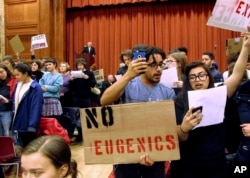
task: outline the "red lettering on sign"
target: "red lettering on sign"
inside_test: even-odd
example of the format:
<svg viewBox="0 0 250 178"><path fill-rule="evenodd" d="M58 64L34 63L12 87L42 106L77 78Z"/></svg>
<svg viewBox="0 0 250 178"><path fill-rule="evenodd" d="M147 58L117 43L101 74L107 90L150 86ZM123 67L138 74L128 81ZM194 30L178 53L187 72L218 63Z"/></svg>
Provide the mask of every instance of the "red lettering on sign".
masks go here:
<svg viewBox="0 0 250 178"><path fill-rule="evenodd" d="M176 144L174 140L174 136L172 135L167 135L166 138L167 144L168 142L167 148L168 150L172 150L176 149Z"/></svg>
<svg viewBox="0 0 250 178"><path fill-rule="evenodd" d="M137 144L138 148L138 152L146 152L145 145L145 141L144 137L140 138L137 138L138 146Z"/></svg>
<svg viewBox="0 0 250 178"><path fill-rule="evenodd" d="M131 143L133 140L133 138L130 138L126 139L126 141L127 149L128 153L134 153L135 152L132 148L132 144Z"/></svg>
<svg viewBox="0 0 250 178"><path fill-rule="evenodd" d="M140 137L134 138L119 139L113 140L112 139L108 140L102 140L104 141L99 140L95 140L93 145L95 148L94 147L95 153L96 155L111 154L117 153L120 154L125 154L138 152L139 153L143 152L141 153L156 151L164 151L164 149L167 151L171 150L175 150L177 147L177 139L175 139L174 135L166 135L165 137L157 135L157 136Z"/></svg>
<svg viewBox="0 0 250 178"><path fill-rule="evenodd" d="M105 146L107 155L108 154L113 154L113 144L112 140L105 140Z"/></svg>
<svg viewBox="0 0 250 178"><path fill-rule="evenodd" d="M124 145L123 147L124 143L123 140L119 139L120 140L116 140L117 150L118 153L124 153Z"/></svg>
<svg viewBox="0 0 250 178"><path fill-rule="evenodd" d="M236 13L240 14L242 6L245 4L242 0L240 3L239 1L238 7L236 9Z"/></svg>
<svg viewBox="0 0 250 178"><path fill-rule="evenodd" d="M151 153L152 149L152 141L151 137L148 137L148 142L149 150Z"/></svg>
<svg viewBox="0 0 250 178"><path fill-rule="evenodd" d="M240 1L238 4L237 8L236 6L236 11L234 11L238 14L240 14L245 17L249 18L250 16L250 4L243 2L245 1Z"/></svg>
<svg viewBox="0 0 250 178"><path fill-rule="evenodd" d="M97 155L102 155L102 152L100 150L101 147L98 145L100 145L102 141L100 140L95 140L94 142L94 146L96 154Z"/></svg>
<svg viewBox="0 0 250 178"><path fill-rule="evenodd" d="M157 146L155 146L157 151L162 151L163 149L163 145L159 145L159 142L162 142L162 137L160 136L156 136L154 140L156 145Z"/></svg>

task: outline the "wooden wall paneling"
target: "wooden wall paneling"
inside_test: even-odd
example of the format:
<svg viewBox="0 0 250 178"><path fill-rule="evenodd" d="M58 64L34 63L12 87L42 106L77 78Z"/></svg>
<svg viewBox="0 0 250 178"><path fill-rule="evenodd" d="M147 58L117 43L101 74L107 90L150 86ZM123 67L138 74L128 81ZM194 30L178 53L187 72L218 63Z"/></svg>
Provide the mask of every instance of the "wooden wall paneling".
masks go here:
<svg viewBox="0 0 250 178"><path fill-rule="evenodd" d="M15 59L15 53L11 47L9 41L12 37L18 34L24 46L25 50L25 51L20 54L20 58L30 58L30 44L31 36L38 34L39 31L38 26L39 21L38 20L38 13L39 15L38 6L38 1L36 0L28 0L24 1L20 0L7 0L3 3L5 3L5 44L6 48L5 50L5 54L9 54L13 56Z"/></svg>
<svg viewBox="0 0 250 178"><path fill-rule="evenodd" d="M53 19L51 18L52 14L52 1L50 0L39 0L39 30L40 34L45 34L46 36L47 41L48 45L48 48L41 49L35 51L35 52L37 55L37 52L36 51L38 51L40 52L39 57L41 58L45 56L47 57L52 56L53 51L53 47L51 38L53 37L53 30L52 32L53 26Z"/></svg>
<svg viewBox="0 0 250 178"><path fill-rule="evenodd" d="M64 60L66 56L66 19L65 14L66 8L66 4L65 0L40 0L40 4L39 9L40 13L39 17L40 21L39 25L40 33L45 33L49 47L45 49L41 50L41 55L44 56L48 56L55 57L58 59L58 63L59 62Z"/></svg>
<svg viewBox="0 0 250 178"><path fill-rule="evenodd" d="M58 62L65 61L66 61L66 1L64 0L54 0L53 3L53 10L54 30L53 37L54 42L51 43L54 45L54 55L57 57L58 61Z"/></svg>
<svg viewBox="0 0 250 178"><path fill-rule="evenodd" d="M6 20L5 29L5 43L7 47L4 54L10 54L14 56L16 55L9 44L9 40L14 36L18 34L23 43L24 43L25 51L21 53L20 58L30 58L30 37L36 35L41 34L45 34L47 39L48 47L43 49L35 50L35 54L37 58L41 58L45 56L52 56L58 58L59 62L65 60L66 52L66 16L65 18L66 10L66 0L7 0L3 3L5 3L5 22Z"/></svg>

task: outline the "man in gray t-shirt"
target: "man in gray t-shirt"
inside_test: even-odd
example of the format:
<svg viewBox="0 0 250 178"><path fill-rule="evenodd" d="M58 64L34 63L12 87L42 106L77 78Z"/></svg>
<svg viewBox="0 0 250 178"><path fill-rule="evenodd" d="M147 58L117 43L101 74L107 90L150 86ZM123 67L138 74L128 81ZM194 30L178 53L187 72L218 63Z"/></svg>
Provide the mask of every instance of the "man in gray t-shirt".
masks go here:
<svg viewBox="0 0 250 178"><path fill-rule="evenodd" d="M174 90L159 83L164 65L163 61L165 54L162 50L156 47L146 46L140 46L140 49L135 49L132 51L137 51L137 50L145 52L145 58L139 58L133 61L129 64L127 72L115 83L106 90L103 94L101 98L101 105L107 105L111 104L124 94L125 102L128 103L157 101L162 100L173 99L175 96ZM165 162L152 162L148 157L148 155L143 155L141 159L140 164L122 164L116 165L114 170L116 178L126 178L130 177L137 178L150 178L154 177L161 178L165 178Z"/></svg>

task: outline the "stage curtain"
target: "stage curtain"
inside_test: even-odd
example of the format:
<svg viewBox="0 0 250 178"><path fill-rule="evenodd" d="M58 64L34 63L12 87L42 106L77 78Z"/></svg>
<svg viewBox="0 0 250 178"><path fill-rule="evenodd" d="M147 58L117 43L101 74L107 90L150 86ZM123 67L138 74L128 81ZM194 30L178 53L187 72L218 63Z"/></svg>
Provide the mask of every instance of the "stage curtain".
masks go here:
<svg viewBox="0 0 250 178"><path fill-rule="evenodd" d="M67 0L67 8L78 7L93 6L110 5L114 5L128 3L133 3L144 2L161 1L167 1L165 0Z"/></svg>
<svg viewBox="0 0 250 178"><path fill-rule="evenodd" d="M98 68L103 68L105 75L111 74L115 74L119 66L119 54L126 49L130 49L137 44L148 44L157 46L161 48L167 53L172 49L181 46L186 46L188 49L188 62L200 59L203 51L210 51L214 53L220 70L222 71L226 70L226 39L230 38L239 37L239 33L212 27L206 25L208 19L214 6L215 2L202 2L198 1L191 3L170 3L166 2L158 3L143 3L127 4L112 6L108 6L81 8L73 8L67 10L67 18L66 22L67 28L67 59L72 66L74 62L75 53L80 53L83 47L88 41L92 41L93 45L96 49L96 63Z"/></svg>

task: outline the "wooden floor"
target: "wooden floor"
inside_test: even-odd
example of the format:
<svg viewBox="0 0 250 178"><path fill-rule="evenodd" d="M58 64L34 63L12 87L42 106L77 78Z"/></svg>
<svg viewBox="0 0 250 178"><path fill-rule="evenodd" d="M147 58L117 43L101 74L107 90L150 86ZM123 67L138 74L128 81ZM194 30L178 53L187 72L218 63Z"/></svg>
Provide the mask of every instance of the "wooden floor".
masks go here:
<svg viewBox="0 0 250 178"><path fill-rule="evenodd" d="M71 144L72 159L76 160L78 165L78 169L82 176L80 177L85 178L108 178L112 170L112 166L111 164L95 165L85 165L84 158L84 151L82 143L75 143Z"/></svg>

